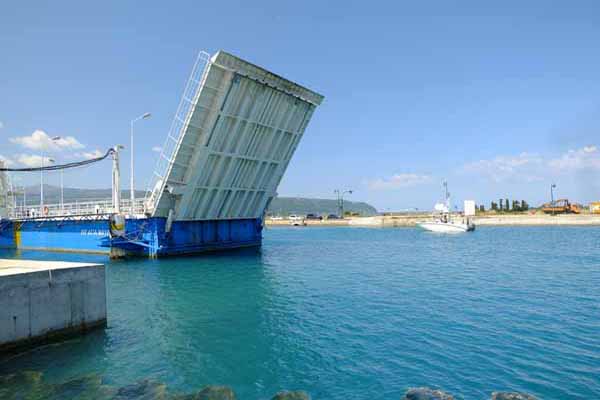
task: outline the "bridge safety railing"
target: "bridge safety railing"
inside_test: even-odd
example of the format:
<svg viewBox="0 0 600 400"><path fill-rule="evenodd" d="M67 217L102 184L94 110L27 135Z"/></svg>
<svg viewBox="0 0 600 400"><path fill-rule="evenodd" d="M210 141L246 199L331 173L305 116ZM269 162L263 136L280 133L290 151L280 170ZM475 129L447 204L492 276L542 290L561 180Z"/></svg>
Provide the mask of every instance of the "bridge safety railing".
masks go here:
<svg viewBox="0 0 600 400"><path fill-rule="evenodd" d="M91 200L70 202L61 204L46 204L42 206L35 204L20 205L9 208L9 217L15 219L20 219L46 217L58 217L81 216L108 214L116 213L111 199L100 199L98 200ZM144 199L135 200L133 207L130 199L123 199L120 203L120 213L131 216L140 216L144 214Z"/></svg>

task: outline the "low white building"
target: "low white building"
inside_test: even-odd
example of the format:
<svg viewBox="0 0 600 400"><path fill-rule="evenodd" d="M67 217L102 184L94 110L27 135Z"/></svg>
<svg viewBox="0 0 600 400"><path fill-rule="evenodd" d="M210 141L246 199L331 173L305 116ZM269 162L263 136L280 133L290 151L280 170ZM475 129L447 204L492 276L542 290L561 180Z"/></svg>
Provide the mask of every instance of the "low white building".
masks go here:
<svg viewBox="0 0 600 400"><path fill-rule="evenodd" d="M465 200L464 203L464 212L465 216L474 216L476 212L476 205L474 200Z"/></svg>

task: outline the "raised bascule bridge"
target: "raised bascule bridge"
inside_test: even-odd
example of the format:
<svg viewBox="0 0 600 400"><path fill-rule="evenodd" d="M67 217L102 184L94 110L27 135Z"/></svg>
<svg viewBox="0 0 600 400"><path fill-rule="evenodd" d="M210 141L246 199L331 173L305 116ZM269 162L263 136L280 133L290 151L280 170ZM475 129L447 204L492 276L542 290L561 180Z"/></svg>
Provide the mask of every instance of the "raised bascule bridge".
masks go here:
<svg viewBox="0 0 600 400"><path fill-rule="evenodd" d="M321 95L222 50L212 56L202 51L197 58L161 153L145 198L133 201L120 199L119 147L111 148L104 156L84 162L98 162L112 157L113 194L110 200L42 205L37 209L16 205L6 174L44 169L77 168L79 163L22 169L0 167L5 189L0 204L0 243L1 247L30 249L108 253L113 257L136 255L158 256L195 253L260 245L262 240L263 216L304 133L315 109L324 100Z"/></svg>

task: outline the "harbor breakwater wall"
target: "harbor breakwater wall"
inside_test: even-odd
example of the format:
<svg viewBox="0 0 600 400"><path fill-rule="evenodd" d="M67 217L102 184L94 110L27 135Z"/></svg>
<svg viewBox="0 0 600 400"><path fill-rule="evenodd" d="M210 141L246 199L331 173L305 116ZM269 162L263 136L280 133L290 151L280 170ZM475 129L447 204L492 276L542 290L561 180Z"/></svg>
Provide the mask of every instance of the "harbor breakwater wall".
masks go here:
<svg viewBox="0 0 600 400"><path fill-rule="evenodd" d="M0 377L0 398L5 399L17 398L56 399L69 399L73 398L127 400L135 399L154 400L244 400L237 397L233 389L227 386L207 386L199 390L188 393L171 392L165 383L146 379L128 385L117 387L106 384L100 375L91 374L61 382L48 382L42 373L34 371L24 371L6 375ZM443 391L425 387L408 389L398 400L455 400L454 396ZM311 395L304 391L281 391L265 398L273 400L311 400ZM488 398L492 400L538 400L538 398L528 394L513 392L493 392Z"/></svg>
<svg viewBox="0 0 600 400"><path fill-rule="evenodd" d="M476 226L600 226L600 215L553 215L536 214L532 215L526 214L508 214L504 215L487 215L471 217ZM432 219L430 214L411 214L409 215L387 216L359 217L354 217L346 219L328 220L304 220L305 226L314 227L322 226L326 227L343 226L368 227L413 227L419 222ZM264 223L268 226L291 226L290 220L273 220L267 219Z"/></svg>
<svg viewBox="0 0 600 400"><path fill-rule="evenodd" d="M105 326L107 317L105 273L104 265L60 262L0 259L0 354L78 334L96 327Z"/></svg>

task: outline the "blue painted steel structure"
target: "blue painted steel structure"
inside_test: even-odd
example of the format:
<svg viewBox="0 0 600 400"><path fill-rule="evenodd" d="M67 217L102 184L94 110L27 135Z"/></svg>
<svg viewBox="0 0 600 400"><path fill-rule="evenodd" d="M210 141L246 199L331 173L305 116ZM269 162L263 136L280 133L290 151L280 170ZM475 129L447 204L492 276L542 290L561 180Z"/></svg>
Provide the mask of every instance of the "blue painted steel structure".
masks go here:
<svg viewBox="0 0 600 400"><path fill-rule="evenodd" d="M127 254L157 256L161 256L191 254L242 247L260 246L262 241L262 231L263 227L261 219L211 220L181 221L174 221L168 232L166 218L158 217L126 220L126 232L124 236L115 238L105 237L101 245L122 250Z"/></svg>
<svg viewBox="0 0 600 400"><path fill-rule="evenodd" d="M15 237L14 226L14 222L10 220L4 220L0 219L0 248L8 248L13 249L17 247Z"/></svg>
<svg viewBox="0 0 600 400"><path fill-rule="evenodd" d="M131 219L126 220L124 236L111 237L108 217L93 220L75 219L35 219L23 221L0 221L0 247L50 251L63 251L105 253L115 257L126 256L162 256L190 254L244 247L260 246L262 239L262 219L254 219L185 221L174 221L168 232L166 218L158 217Z"/></svg>
<svg viewBox="0 0 600 400"><path fill-rule="evenodd" d="M82 211L76 203L75 211L40 204L39 218L29 218L30 213L8 213L14 220L5 222L0 221L0 246L15 248L66 251L101 252L117 257L132 255L166 256L262 245L262 218L304 133L315 110L323 100L323 96L222 50L211 56L201 51L193 69L157 164L157 168L141 209L137 209L133 200L126 212L120 200L118 146L99 158L57 166L0 171L31 171L72 168L102 160L113 154L113 195L109 206L95 205L93 210Z"/></svg>

